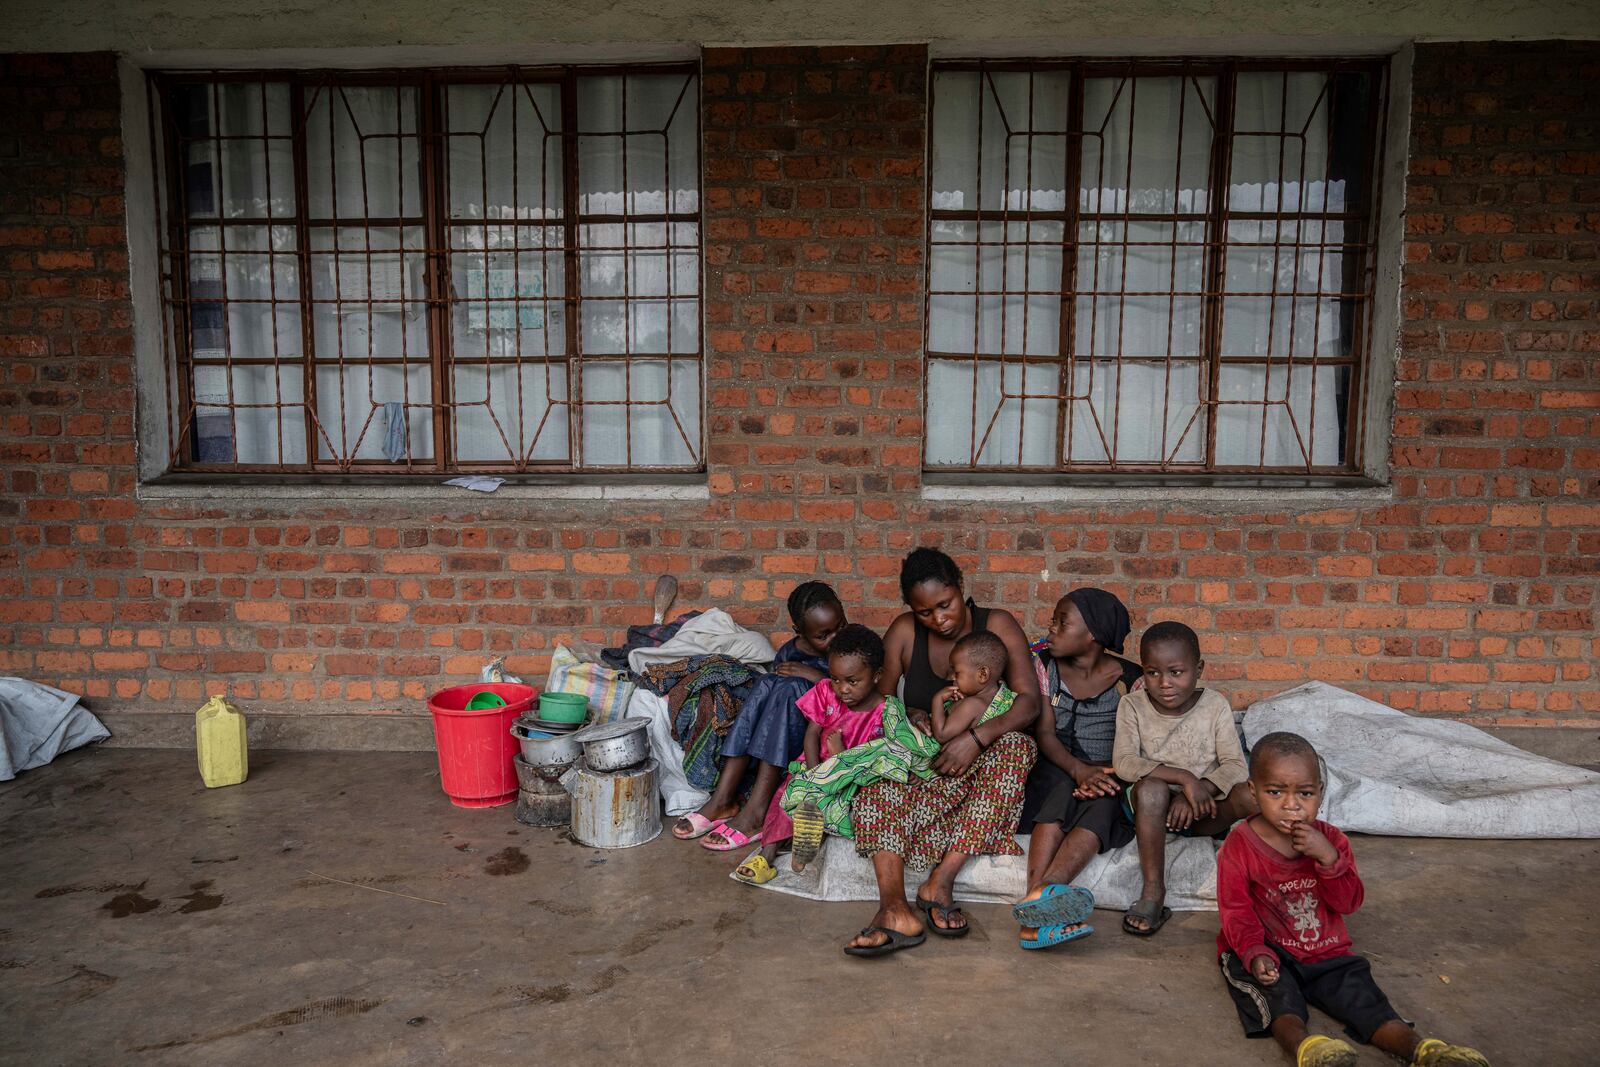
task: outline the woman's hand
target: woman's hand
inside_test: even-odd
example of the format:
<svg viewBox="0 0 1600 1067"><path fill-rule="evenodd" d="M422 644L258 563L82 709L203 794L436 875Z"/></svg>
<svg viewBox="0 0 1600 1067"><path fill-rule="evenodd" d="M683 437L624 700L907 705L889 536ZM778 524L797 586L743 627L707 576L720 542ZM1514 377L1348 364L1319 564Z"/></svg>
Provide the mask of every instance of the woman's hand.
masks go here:
<svg viewBox="0 0 1600 1067"><path fill-rule="evenodd" d="M944 777L959 777L966 772L982 752L969 729L951 740L943 743L939 753L933 763L933 769Z"/></svg>
<svg viewBox="0 0 1600 1067"><path fill-rule="evenodd" d="M801 678L814 684L823 680L825 676L822 672L808 665L796 662L790 661L774 666L772 673L780 676Z"/></svg>
<svg viewBox="0 0 1600 1067"><path fill-rule="evenodd" d="M1073 792L1073 796L1079 799L1087 799L1103 796L1115 796L1121 791L1121 784L1111 767L1096 767L1085 764L1083 770L1084 778L1076 780L1076 787Z"/></svg>

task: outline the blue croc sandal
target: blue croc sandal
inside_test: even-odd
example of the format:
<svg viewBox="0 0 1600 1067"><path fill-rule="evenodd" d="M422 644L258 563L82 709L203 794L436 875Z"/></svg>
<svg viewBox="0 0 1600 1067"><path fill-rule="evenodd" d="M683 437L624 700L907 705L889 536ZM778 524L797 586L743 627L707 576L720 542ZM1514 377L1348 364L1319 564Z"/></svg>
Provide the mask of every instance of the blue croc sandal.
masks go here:
<svg viewBox="0 0 1600 1067"><path fill-rule="evenodd" d="M1072 930L1067 930L1067 924L1051 924L1039 927L1037 937L1033 940L1019 939L1020 948L1027 950L1038 950L1052 947L1089 936L1095 931L1093 925L1083 924Z"/></svg>
<svg viewBox="0 0 1600 1067"><path fill-rule="evenodd" d="M1042 926L1056 924L1069 925L1083 922L1090 917L1094 908L1094 897L1089 891L1075 886L1056 883L1047 885L1039 898L1014 905L1012 912L1015 919L1023 926Z"/></svg>

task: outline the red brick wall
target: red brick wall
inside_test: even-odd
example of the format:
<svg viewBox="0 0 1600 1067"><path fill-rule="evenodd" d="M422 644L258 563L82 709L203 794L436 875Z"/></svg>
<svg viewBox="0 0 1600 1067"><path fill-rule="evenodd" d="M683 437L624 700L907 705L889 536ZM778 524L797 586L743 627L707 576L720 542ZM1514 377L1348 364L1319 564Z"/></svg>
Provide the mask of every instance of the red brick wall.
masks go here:
<svg viewBox="0 0 1600 1067"><path fill-rule="evenodd" d="M835 583L858 619L882 626L895 612L897 558L915 542L941 543L963 563L979 601L1011 605L1038 631L1054 597L1074 583L1104 584L1128 598L1138 625L1180 617L1203 631L1212 679L1240 704L1313 677L1407 708L1509 722L1595 722L1600 700L1590 664L1600 653L1592 599L1600 564L1600 332L1594 324L1600 159L1595 117L1600 47L1554 44L1426 46L1417 51L1392 504L1243 514L1175 504L1153 489L1148 506L1042 508L920 500L925 58L921 47L707 51L704 63L709 502L545 503L479 497L385 502L143 502L134 496L133 376L114 62L107 56L0 58L0 459L0 669L87 693L97 710L186 711L207 691L227 690L255 711L419 711L424 692L505 652L516 670L536 676L560 634L608 640L645 615L651 576L668 569L683 580L681 603L724 605L749 626L781 631L783 594L813 573Z"/></svg>

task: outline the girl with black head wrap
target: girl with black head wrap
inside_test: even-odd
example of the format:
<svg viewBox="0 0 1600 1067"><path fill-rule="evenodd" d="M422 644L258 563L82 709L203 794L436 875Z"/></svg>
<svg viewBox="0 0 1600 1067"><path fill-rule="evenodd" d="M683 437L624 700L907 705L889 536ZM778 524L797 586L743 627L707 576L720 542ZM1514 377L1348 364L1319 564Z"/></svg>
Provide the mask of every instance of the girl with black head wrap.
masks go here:
<svg viewBox="0 0 1600 1067"><path fill-rule="evenodd" d="M1035 646L1046 667L1045 711L1035 723L1039 757L1029 777L1019 832L1032 832L1029 848L1028 893L1016 910L1023 948L1043 948L1085 936L1092 929L1085 924L1093 897L1070 883L1094 855L1126 845L1135 836L1120 807L1119 783L1110 769L1117 708L1123 694L1141 683L1139 665L1120 657L1131 628L1127 609L1114 594L1099 588L1077 588L1058 601L1045 647Z"/></svg>

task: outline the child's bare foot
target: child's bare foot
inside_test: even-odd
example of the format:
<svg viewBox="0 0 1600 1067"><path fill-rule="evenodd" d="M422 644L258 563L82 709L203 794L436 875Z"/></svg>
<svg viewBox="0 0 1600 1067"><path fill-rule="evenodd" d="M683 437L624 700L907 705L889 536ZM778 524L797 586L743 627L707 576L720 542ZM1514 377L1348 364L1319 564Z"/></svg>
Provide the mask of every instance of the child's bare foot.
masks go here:
<svg viewBox="0 0 1600 1067"><path fill-rule="evenodd" d="M881 932L870 930L871 927L880 927L908 936L914 936L923 932L925 928L921 918L905 900L880 908L869 923L869 930L858 935L849 942L848 948L877 948L891 940Z"/></svg>

